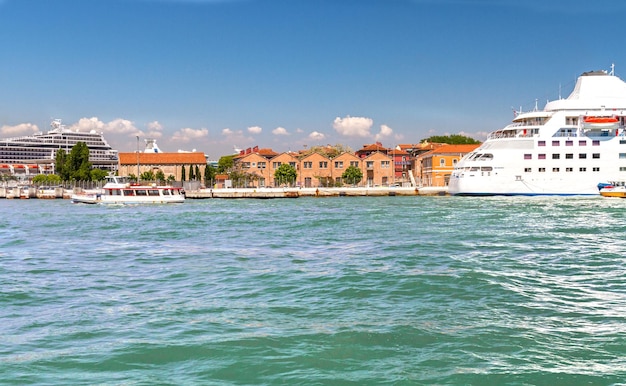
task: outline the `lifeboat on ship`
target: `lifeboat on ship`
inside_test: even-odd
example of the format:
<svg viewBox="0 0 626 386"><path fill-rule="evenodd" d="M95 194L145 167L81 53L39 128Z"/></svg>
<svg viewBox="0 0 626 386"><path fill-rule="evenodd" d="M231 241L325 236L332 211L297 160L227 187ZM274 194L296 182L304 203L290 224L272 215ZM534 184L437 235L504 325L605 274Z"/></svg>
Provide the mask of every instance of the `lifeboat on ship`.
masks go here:
<svg viewBox="0 0 626 386"><path fill-rule="evenodd" d="M587 116L583 118L584 126L590 128L611 128L617 126L619 122L618 118L614 116Z"/></svg>

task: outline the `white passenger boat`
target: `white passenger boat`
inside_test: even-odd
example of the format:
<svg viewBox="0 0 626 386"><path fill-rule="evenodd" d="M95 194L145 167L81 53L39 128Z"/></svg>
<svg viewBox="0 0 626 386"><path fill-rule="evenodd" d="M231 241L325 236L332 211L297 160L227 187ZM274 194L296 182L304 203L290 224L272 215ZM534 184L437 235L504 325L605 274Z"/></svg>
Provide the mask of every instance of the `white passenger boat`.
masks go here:
<svg viewBox="0 0 626 386"><path fill-rule="evenodd" d="M158 185L154 184L148 185L133 184L126 177L114 176L107 176L107 182L99 192L84 192L71 195L71 201L75 203L96 204L154 204L177 203L183 203L185 200L184 189L166 185Z"/></svg>
<svg viewBox="0 0 626 386"><path fill-rule="evenodd" d="M613 197L626 198L626 181L612 181L607 183L601 183L598 185L599 191L601 196L606 197Z"/></svg>
<svg viewBox="0 0 626 386"><path fill-rule="evenodd" d="M464 156L457 164L450 177L448 192L453 195L599 195L598 181L626 180L626 83L616 76L612 72L598 71L584 73L579 77L573 90L567 98L548 102L543 109L517 114L510 125L490 133L485 142L474 151Z"/></svg>

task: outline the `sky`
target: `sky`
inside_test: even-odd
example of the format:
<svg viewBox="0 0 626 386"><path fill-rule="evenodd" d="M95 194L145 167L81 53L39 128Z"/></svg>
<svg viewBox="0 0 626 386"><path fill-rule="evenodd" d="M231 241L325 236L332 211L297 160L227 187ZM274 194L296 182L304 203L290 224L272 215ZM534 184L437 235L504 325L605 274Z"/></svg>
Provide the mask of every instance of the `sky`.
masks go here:
<svg viewBox="0 0 626 386"><path fill-rule="evenodd" d="M626 17L626 1L620 0L359 0L0 0L0 138L13 137L49 130L51 119L60 118L69 129L102 131L109 144L121 152L132 152L147 138L155 138L161 151L202 151L213 160L232 153L234 148L271 148L278 152L301 150L310 146L342 144L355 150L379 140L386 147L418 143L429 136L461 134L483 141L489 132L507 125L513 117L513 110L542 108L547 101L569 96L578 75L591 70L610 70L613 63L616 75L626 79L623 21Z"/></svg>

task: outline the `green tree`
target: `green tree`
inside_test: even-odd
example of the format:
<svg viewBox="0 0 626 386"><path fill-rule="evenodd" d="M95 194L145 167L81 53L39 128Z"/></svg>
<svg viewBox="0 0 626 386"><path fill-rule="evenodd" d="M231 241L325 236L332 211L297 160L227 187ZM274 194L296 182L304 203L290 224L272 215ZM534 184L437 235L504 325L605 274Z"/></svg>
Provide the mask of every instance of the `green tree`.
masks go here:
<svg viewBox="0 0 626 386"><path fill-rule="evenodd" d="M90 173L91 175L91 180L94 181L101 181L105 179L105 178L108 174L108 172L104 170L95 168L96 169L92 169Z"/></svg>
<svg viewBox="0 0 626 386"><path fill-rule="evenodd" d="M450 144L480 144L481 142L469 137L457 134L453 135L445 136L432 136L428 138L422 140L421 142L441 143Z"/></svg>
<svg viewBox="0 0 626 386"><path fill-rule="evenodd" d="M40 185L42 185L47 184L48 180L47 175L43 174L39 174L35 176L34 176L32 180L33 184Z"/></svg>
<svg viewBox="0 0 626 386"><path fill-rule="evenodd" d="M140 180L147 181L154 181L155 179L155 175L153 171L152 170L148 170L141 173Z"/></svg>
<svg viewBox="0 0 626 386"><path fill-rule="evenodd" d="M61 180L66 181L70 179L70 174L66 166L67 162L67 154L64 149L60 149L56 152L55 159L55 170L56 174L60 176Z"/></svg>
<svg viewBox="0 0 626 386"><path fill-rule="evenodd" d="M296 180L297 174L297 170L291 165L286 163L282 163L276 170L274 174L274 179L278 185L284 184L293 185Z"/></svg>
<svg viewBox="0 0 626 386"><path fill-rule="evenodd" d="M91 179L90 170L91 172L91 164L89 161L89 149L85 142L78 142L73 146L65 163L70 174L70 179L87 181Z"/></svg>
<svg viewBox="0 0 626 386"><path fill-rule="evenodd" d="M181 170L181 181L183 181L183 183L186 179L186 172L185 165L182 165Z"/></svg>
<svg viewBox="0 0 626 386"><path fill-rule="evenodd" d="M357 184L362 180L363 174L360 168L352 165L346 169L342 175L342 180L347 183L352 185L356 185Z"/></svg>
<svg viewBox="0 0 626 386"><path fill-rule="evenodd" d="M219 159L218 164L217 172L221 174L227 173L231 171L231 170L234 166L234 155L229 155L227 156L223 156Z"/></svg>
<svg viewBox="0 0 626 386"><path fill-rule="evenodd" d="M206 186L210 186L211 182L215 180L215 177L217 173L217 170L211 165L207 165L205 168L204 177L204 181Z"/></svg>
<svg viewBox="0 0 626 386"><path fill-rule="evenodd" d="M199 167L198 165L195 165L195 171L194 176L195 174L195 179L199 181L203 179L202 178Z"/></svg>
<svg viewBox="0 0 626 386"><path fill-rule="evenodd" d="M166 178L163 171L159 169L156 173L155 175L155 179L158 181L162 183L163 182L167 179Z"/></svg>
<svg viewBox="0 0 626 386"><path fill-rule="evenodd" d="M189 165L189 181L193 181L195 178L194 170L193 165Z"/></svg>

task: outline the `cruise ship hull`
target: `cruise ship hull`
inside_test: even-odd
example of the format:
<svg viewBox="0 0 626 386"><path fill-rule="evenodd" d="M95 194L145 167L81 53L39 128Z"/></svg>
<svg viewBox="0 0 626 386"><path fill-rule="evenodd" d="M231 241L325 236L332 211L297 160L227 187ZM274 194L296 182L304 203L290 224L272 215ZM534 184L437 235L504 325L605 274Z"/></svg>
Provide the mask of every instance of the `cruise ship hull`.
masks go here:
<svg viewBox="0 0 626 386"><path fill-rule="evenodd" d="M626 179L626 83L611 74L603 72L585 73L578 80L573 92L568 98L549 102L544 109L518 114L512 123L502 129L492 132L484 143L474 151L464 156L457 164L450 178L448 191L452 195L476 196L497 195L518 195L529 196L552 195L599 195L598 184L606 181Z"/></svg>

